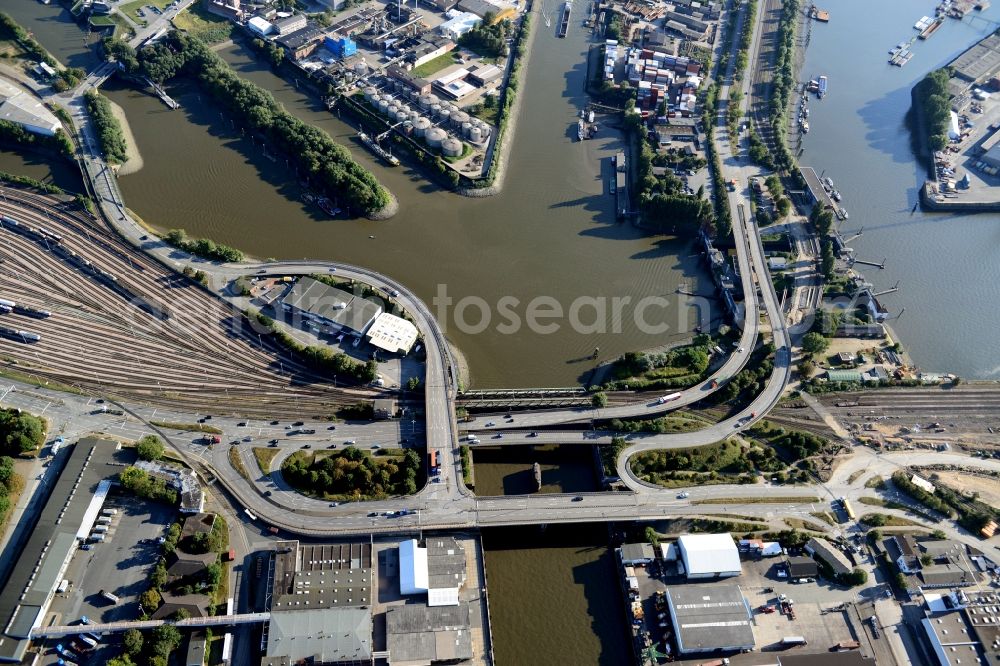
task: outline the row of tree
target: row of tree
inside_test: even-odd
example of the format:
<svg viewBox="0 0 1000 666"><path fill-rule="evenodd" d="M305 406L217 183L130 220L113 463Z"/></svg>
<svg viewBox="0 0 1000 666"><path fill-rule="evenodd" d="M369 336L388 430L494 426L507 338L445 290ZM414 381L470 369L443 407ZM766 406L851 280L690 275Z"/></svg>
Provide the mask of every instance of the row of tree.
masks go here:
<svg viewBox="0 0 1000 666"><path fill-rule="evenodd" d="M951 74L950 68L945 67L930 72L925 77L915 88L916 101L920 105L925 123L929 146L931 150L941 150L948 145L948 131L950 123L950 96L948 92L948 84Z"/></svg>
<svg viewBox="0 0 1000 666"><path fill-rule="evenodd" d="M335 352L328 346L309 346L303 345L277 326L273 320L263 314L257 314L257 321L268 329L273 338L284 347L299 355L307 365L320 372L328 372L338 377L350 378L364 384L374 381L378 374L378 361L372 360L362 363L341 352Z"/></svg>
<svg viewBox="0 0 1000 666"><path fill-rule="evenodd" d="M95 89L87 92L85 96L86 105L91 119L95 126L100 144L106 160L113 164L123 164L127 158L127 149L125 136L121 126L112 110L110 101L104 97Z"/></svg>
<svg viewBox="0 0 1000 666"><path fill-rule="evenodd" d="M22 483L22 479L14 470L14 459L8 456L0 456L0 526L4 525L7 514L11 507L10 494Z"/></svg>
<svg viewBox="0 0 1000 666"><path fill-rule="evenodd" d="M244 256L243 252L235 248L203 238L195 239L188 238L184 229L172 229L163 237L166 242L190 254L208 259L229 262L238 262L243 260Z"/></svg>
<svg viewBox="0 0 1000 666"><path fill-rule="evenodd" d="M120 62L127 73L145 76L159 84L180 75L189 76L228 113L230 118L292 158L314 188L344 206L370 214L384 210L391 202L391 197L372 174L355 162L347 149L333 141L327 133L289 114L268 91L240 77L202 41L184 33L173 31L155 45L146 47L136 54L128 46L115 42L106 46L106 53Z"/></svg>
<svg viewBox="0 0 1000 666"><path fill-rule="evenodd" d="M341 452L322 457L294 454L284 461L281 469L283 477L293 486L314 494L329 496L347 496L358 499L367 498L381 498L394 495L413 494L417 489L417 476L420 466L420 456L409 448L401 459L394 457L375 459L359 449L349 446Z"/></svg>
<svg viewBox="0 0 1000 666"><path fill-rule="evenodd" d="M793 77L795 45L795 29L799 16L800 0L786 0L782 4L782 9L777 32L777 53L775 63L769 114L776 155L774 155L774 167L784 171L790 171L794 166L794 160L786 145L785 136L786 131L785 120L789 99L795 83Z"/></svg>
<svg viewBox="0 0 1000 666"><path fill-rule="evenodd" d="M53 136L47 136L28 131L23 125L3 120L0 120L0 144L12 145L29 149L43 149L55 151L68 158L72 158L74 148L72 143L60 127Z"/></svg>

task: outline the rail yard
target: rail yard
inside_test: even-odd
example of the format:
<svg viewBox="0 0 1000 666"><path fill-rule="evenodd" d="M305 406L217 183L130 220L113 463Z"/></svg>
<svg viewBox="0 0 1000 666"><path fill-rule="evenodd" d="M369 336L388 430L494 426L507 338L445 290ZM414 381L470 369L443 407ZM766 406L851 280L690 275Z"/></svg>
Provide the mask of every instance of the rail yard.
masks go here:
<svg viewBox="0 0 1000 666"><path fill-rule="evenodd" d="M242 314L207 293L191 280L175 273L123 241L73 203L4 188L0 209L0 298L17 305L0 315L0 325L14 333L3 336L3 362L10 371L108 396L207 411L239 411L246 414L326 410L372 394L364 389L336 388L282 349L265 332L254 329Z"/></svg>

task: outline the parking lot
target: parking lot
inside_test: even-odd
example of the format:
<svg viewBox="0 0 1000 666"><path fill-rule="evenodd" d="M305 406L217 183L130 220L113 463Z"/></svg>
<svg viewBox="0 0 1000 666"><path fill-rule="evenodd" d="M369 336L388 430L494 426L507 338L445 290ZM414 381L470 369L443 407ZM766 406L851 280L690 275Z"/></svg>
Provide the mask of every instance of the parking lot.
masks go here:
<svg viewBox="0 0 1000 666"><path fill-rule="evenodd" d="M92 544L91 550L78 549L66 572L65 579L70 582L66 591L55 595L45 622L49 624L76 624L85 616L93 622L107 622L134 619L140 615L137 598L148 586L148 575L158 559L160 548L156 541L176 517L176 508L163 504L112 494L104 504L105 509L114 508L119 511L112 519L104 542ZM109 649L100 649L92 655L89 663L104 663L114 654L104 654ZM119 597L120 601L116 605L100 595L102 589ZM53 653L46 655L46 663L57 663L58 655ZM110 650L116 653L118 647L112 646Z"/></svg>

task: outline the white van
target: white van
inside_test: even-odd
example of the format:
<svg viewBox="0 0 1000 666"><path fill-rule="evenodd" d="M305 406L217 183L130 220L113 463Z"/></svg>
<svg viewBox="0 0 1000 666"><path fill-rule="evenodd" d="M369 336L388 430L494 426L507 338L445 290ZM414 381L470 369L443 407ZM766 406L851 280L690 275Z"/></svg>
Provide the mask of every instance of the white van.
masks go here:
<svg viewBox="0 0 1000 666"><path fill-rule="evenodd" d="M108 528L109 529L107 525L97 525L93 527L93 532L98 533L104 533L108 532Z"/></svg>

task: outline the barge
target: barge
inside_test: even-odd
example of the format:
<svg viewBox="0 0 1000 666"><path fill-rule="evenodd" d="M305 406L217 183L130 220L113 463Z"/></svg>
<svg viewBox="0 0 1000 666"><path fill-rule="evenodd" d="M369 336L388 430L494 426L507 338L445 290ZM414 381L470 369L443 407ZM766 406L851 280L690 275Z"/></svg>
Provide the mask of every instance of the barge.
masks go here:
<svg viewBox="0 0 1000 666"><path fill-rule="evenodd" d="M567 0L564 4L562 15L558 29L558 37L565 38L568 31L570 16L571 14L572 4L571 0Z"/></svg>

